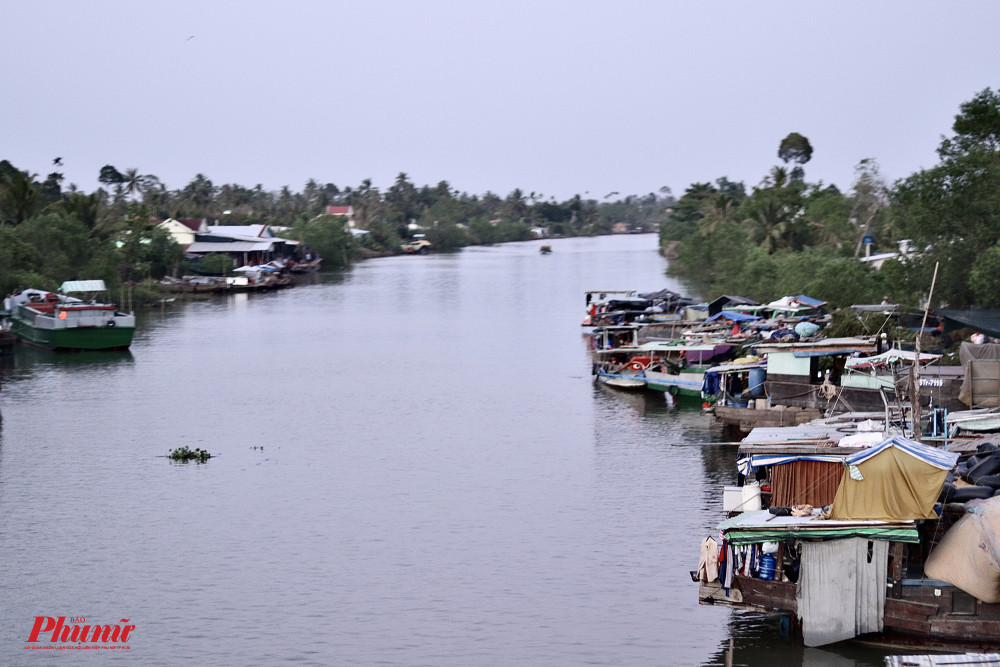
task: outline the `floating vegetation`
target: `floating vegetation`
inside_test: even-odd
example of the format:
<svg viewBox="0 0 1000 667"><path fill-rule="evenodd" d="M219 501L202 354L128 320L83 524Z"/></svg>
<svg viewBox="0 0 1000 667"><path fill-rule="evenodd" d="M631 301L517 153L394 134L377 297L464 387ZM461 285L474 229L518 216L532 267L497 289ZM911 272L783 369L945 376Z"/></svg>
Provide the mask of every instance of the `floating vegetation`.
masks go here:
<svg viewBox="0 0 1000 667"><path fill-rule="evenodd" d="M177 461L184 462L195 461L199 463L204 463L212 456L208 451L198 448L192 450L185 446L170 451L168 458Z"/></svg>

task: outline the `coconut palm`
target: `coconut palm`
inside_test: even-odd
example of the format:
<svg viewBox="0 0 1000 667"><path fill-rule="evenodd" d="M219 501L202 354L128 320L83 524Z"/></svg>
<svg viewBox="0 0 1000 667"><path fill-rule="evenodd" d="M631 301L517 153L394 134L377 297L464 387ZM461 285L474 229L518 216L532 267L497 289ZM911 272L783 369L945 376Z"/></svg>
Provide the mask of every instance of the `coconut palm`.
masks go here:
<svg viewBox="0 0 1000 667"><path fill-rule="evenodd" d="M36 175L15 169L4 170L0 180L0 222L9 223L16 225L31 217L40 205L41 186L36 180Z"/></svg>

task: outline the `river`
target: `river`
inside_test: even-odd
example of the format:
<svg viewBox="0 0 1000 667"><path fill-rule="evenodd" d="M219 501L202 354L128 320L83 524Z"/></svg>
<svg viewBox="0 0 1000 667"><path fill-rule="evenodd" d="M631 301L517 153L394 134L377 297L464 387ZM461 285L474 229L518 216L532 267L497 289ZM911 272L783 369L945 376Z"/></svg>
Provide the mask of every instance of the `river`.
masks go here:
<svg viewBox="0 0 1000 667"><path fill-rule="evenodd" d="M290 665L667 665L725 664L731 639L733 664L881 665L882 652L849 646L805 651L799 639L782 637L777 618L700 605L689 572L697 567L699 545L723 514L721 487L734 479L734 449L717 443L698 407L668 406L663 396L630 396L594 387L581 323L586 289L686 290L665 275L654 234L551 241L552 255L539 255L537 242L470 248L455 253L376 259L288 291L180 304L142 314L131 352L58 355L21 348L0 363L0 664ZM36 616L83 618L90 624L134 623L128 650L76 650L73 656L24 648ZM164 455L179 446L208 449L214 457L204 464L170 462Z"/></svg>

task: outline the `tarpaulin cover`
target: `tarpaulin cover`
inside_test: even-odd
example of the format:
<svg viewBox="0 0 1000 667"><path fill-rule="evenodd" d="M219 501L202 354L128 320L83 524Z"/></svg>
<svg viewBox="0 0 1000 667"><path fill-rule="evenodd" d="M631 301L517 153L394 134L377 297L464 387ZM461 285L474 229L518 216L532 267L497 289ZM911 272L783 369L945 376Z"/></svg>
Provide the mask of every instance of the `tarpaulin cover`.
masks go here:
<svg viewBox="0 0 1000 667"><path fill-rule="evenodd" d="M919 542L919 536L914 522L854 521L840 521L820 518L820 508L814 508L813 514L803 517L774 515L767 510L749 510L724 521L716 526L732 544L746 544L781 541L787 539L819 540L863 537L867 539L914 543Z"/></svg>
<svg viewBox="0 0 1000 667"><path fill-rule="evenodd" d="M1000 497L993 497L984 501L965 515L948 530L926 560L924 569L926 576L945 581L986 603L1000 603Z"/></svg>
<svg viewBox="0 0 1000 667"><path fill-rule="evenodd" d="M804 504L820 507L831 504L835 498L843 468L842 462L825 462L801 460L791 463L775 466L771 469L772 505L787 507Z"/></svg>
<svg viewBox="0 0 1000 667"><path fill-rule="evenodd" d="M883 353L873 356L847 359L845 367L854 369L861 368L883 367L895 363L902 361L915 362L918 358L916 351L892 349ZM919 354L919 360L924 363L939 359L942 355L926 353Z"/></svg>
<svg viewBox="0 0 1000 667"><path fill-rule="evenodd" d="M884 521L938 518L933 508L943 487L947 473L957 461L958 453L945 452L898 436L848 458L830 514L832 519L870 519Z"/></svg>
<svg viewBox="0 0 1000 667"><path fill-rule="evenodd" d="M745 322L763 319L759 316L735 311L724 310L710 317L705 321L713 321L719 319L724 319L736 322Z"/></svg>
<svg viewBox="0 0 1000 667"><path fill-rule="evenodd" d="M1000 344L988 343L976 344L965 340L960 347L960 362L964 366L969 362L975 360L1000 360Z"/></svg>
<svg viewBox="0 0 1000 667"><path fill-rule="evenodd" d="M101 292L106 291L106 286L104 280L79 280L77 281L67 281L63 283L59 289L59 292L65 294L77 292Z"/></svg>
<svg viewBox="0 0 1000 667"><path fill-rule="evenodd" d="M723 295L708 304L708 315L714 315L727 308L733 306L756 306L760 304L752 299L739 296L727 295Z"/></svg>
<svg viewBox="0 0 1000 667"><path fill-rule="evenodd" d="M821 646L852 638L860 634L883 631L886 586L885 581L888 559L888 543L883 541L870 541L861 537L823 542L803 542L799 583L796 595L798 614L802 622L803 641L808 646Z"/></svg>
<svg viewBox="0 0 1000 667"><path fill-rule="evenodd" d="M947 332L966 327L971 328L991 336L1000 337L1000 310L980 310L976 309L960 310L945 309L934 311L945 319L944 331Z"/></svg>
<svg viewBox="0 0 1000 667"><path fill-rule="evenodd" d="M989 359L972 359L964 364L965 372L958 396L960 401L971 408L988 408L1000 406L1000 361Z"/></svg>
<svg viewBox="0 0 1000 667"><path fill-rule="evenodd" d="M815 308L816 307L825 306L827 302L804 295L799 295L794 297L795 301L804 305L810 306Z"/></svg>

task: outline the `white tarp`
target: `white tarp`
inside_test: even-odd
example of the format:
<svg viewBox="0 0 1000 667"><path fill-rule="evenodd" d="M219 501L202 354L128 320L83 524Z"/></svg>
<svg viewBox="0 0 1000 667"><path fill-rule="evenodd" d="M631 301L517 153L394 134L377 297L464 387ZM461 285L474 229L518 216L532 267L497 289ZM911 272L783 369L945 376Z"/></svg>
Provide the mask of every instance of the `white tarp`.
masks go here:
<svg viewBox="0 0 1000 667"><path fill-rule="evenodd" d="M75 281L66 281L60 287L59 292L65 294L77 292L101 292L106 291L106 286L104 280L79 280Z"/></svg>

